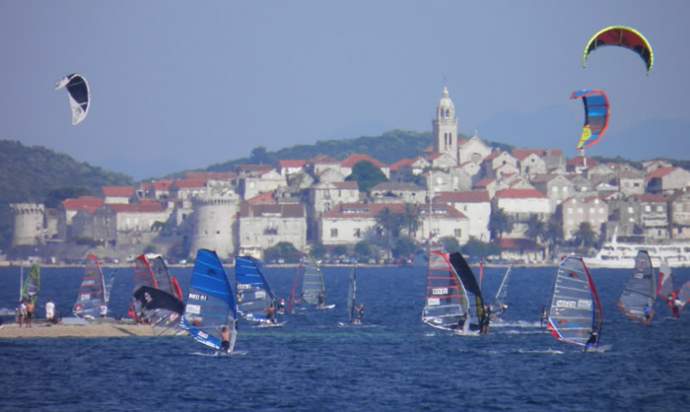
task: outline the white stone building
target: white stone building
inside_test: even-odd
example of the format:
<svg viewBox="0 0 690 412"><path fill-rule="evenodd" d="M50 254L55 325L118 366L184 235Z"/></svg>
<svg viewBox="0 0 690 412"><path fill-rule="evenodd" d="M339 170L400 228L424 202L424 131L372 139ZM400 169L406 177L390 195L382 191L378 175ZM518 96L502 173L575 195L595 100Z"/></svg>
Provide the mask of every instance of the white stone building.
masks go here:
<svg viewBox="0 0 690 412"><path fill-rule="evenodd" d="M512 232L506 234L506 237L513 238L524 238L530 216L535 215L542 221L547 221L551 214L551 202L544 194L534 189L504 189L496 192L493 207L500 209L513 220L514 223Z"/></svg>
<svg viewBox="0 0 690 412"><path fill-rule="evenodd" d="M468 236L484 242L490 241L489 223L491 212L491 200L487 191L471 191L469 192L446 192L438 193L434 200L435 203L446 204L453 207L467 217L469 224L467 232Z"/></svg>
<svg viewBox="0 0 690 412"><path fill-rule="evenodd" d="M609 211L607 203L601 198L597 196L591 196L587 197L573 197L566 200L562 203L562 216L564 240L570 240L572 239L582 223L587 222L590 224L593 231L597 236L601 236L603 226L608 221Z"/></svg>
<svg viewBox="0 0 690 412"><path fill-rule="evenodd" d="M239 192L243 199L250 199L261 193L272 192L281 187L287 187L287 183L286 176L282 175L272 168L271 170L254 173L249 173L239 177Z"/></svg>
<svg viewBox="0 0 690 412"><path fill-rule="evenodd" d="M394 202L417 204L422 204L426 202L426 190L423 188L411 183L395 182L385 181L387 182L382 182L371 188L370 192L372 197L375 202L380 203Z"/></svg>
<svg viewBox="0 0 690 412"><path fill-rule="evenodd" d="M104 204L129 204L134 196L135 192L134 188L129 186L103 186L102 189L102 193L104 197Z"/></svg>
<svg viewBox="0 0 690 412"><path fill-rule="evenodd" d="M357 182L353 181L346 181L342 182L322 182L312 186L309 192L309 207L313 210L315 217L326 211L330 210L338 204L347 203L355 203L359 201L359 192Z"/></svg>
<svg viewBox="0 0 690 412"><path fill-rule="evenodd" d="M44 224L45 208L43 204L37 203L13 203L9 205L14 218L14 222L12 242L12 247L21 246L34 246L44 243Z"/></svg>
<svg viewBox="0 0 690 412"><path fill-rule="evenodd" d="M472 162L479 165L492 153L492 149L476 134L468 140L460 140L458 144L458 164L464 164L467 162Z"/></svg>
<svg viewBox="0 0 690 412"><path fill-rule="evenodd" d="M420 217L419 228L416 233L415 237L418 242L423 243L427 242L430 238L435 242L444 237L452 237L456 239L460 245L464 245L469 241L470 235L470 223L468 218L461 212L449 205L440 203L433 203L431 217L427 208L420 208Z"/></svg>
<svg viewBox="0 0 690 412"><path fill-rule="evenodd" d="M304 252L306 248L307 221L304 205L298 203L280 204L251 204L247 202L243 202L240 209L239 226L239 250L241 255L250 255L262 259L264 251L280 242L289 242L298 250Z"/></svg>
<svg viewBox="0 0 690 412"><path fill-rule="evenodd" d="M190 248L190 257L196 256L197 250L203 248L214 250L221 259L226 259L234 255L236 250L237 218L240 200L231 186L214 185L207 188L203 194L194 198L193 229Z"/></svg>
<svg viewBox="0 0 690 412"><path fill-rule="evenodd" d="M444 87L442 96L436 108L436 116L432 122L434 145L434 153L442 154L446 154L454 159L454 164L458 165L458 149L457 142L458 136L457 132L458 128L458 122L456 117L454 104L449 95L447 87Z"/></svg>
<svg viewBox="0 0 690 412"><path fill-rule="evenodd" d="M668 193L677 190L683 189L690 186L690 172L679 167L660 167L648 174L646 179L647 183L647 191L651 193Z"/></svg>

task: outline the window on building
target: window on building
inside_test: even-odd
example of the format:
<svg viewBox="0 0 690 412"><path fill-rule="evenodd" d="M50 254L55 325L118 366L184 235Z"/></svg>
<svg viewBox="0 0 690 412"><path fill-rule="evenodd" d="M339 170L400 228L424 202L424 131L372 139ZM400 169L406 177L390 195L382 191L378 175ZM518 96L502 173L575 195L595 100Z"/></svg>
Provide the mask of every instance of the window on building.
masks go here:
<svg viewBox="0 0 690 412"><path fill-rule="evenodd" d="M267 235L277 235L278 233L278 228L276 227L266 227L264 230L264 234Z"/></svg>
<svg viewBox="0 0 690 412"><path fill-rule="evenodd" d="M633 213L634 213L633 207L628 207L628 213L632 214Z"/></svg>
<svg viewBox="0 0 690 412"><path fill-rule="evenodd" d="M569 214L573 214L573 209L571 208L567 208L567 213Z"/></svg>
<svg viewBox="0 0 690 412"><path fill-rule="evenodd" d="M220 230L217 230L216 233L218 235L220 235Z"/></svg>
<svg viewBox="0 0 690 412"><path fill-rule="evenodd" d="M663 212L664 210L663 206L659 205L658 207L657 205L657 212Z"/></svg>
<svg viewBox="0 0 690 412"><path fill-rule="evenodd" d="M336 228L332 228L330 231L330 237L333 238L337 238L338 236L338 229Z"/></svg>
<svg viewBox="0 0 690 412"><path fill-rule="evenodd" d="M580 214L584 213L583 212L583 208L578 208L577 212Z"/></svg>
<svg viewBox="0 0 690 412"><path fill-rule="evenodd" d="M354 228L354 237L357 238L361 238L361 230L360 228L356 228L355 230Z"/></svg>
<svg viewBox="0 0 690 412"><path fill-rule="evenodd" d="M647 205L645 207L645 211L648 212L652 211L651 210L651 206Z"/></svg>
<svg viewBox="0 0 690 412"><path fill-rule="evenodd" d="M454 231L454 235L456 238L460 238L462 235L462 230L460 229L455 229Z"/></svg>

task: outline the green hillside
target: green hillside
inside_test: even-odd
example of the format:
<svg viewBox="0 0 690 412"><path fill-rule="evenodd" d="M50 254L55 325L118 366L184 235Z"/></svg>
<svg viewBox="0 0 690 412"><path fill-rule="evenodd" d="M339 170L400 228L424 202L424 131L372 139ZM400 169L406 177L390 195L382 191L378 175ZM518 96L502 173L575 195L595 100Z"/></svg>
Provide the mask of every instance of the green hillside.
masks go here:
<svg viewBox="0 0 690 412"><path fill-rule="evenodd" d="M40 146L24 146L19 141L0 140L0 248L5 249L11 237L12 223L8 203L33 201L44 202L49 206L54 207L65 198L77 195L100 193L100 187L104 185L123 185L132 184L132 179L128 176L107 171L84 162L79 162L67 155L58 153Z"/></svg>

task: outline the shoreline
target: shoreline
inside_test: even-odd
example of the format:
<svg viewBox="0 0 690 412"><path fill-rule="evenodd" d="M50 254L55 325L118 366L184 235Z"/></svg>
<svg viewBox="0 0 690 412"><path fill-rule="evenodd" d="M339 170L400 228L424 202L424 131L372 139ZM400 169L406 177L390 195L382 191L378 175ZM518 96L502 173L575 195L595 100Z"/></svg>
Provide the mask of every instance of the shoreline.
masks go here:
<svg viewBox="0 0 690 412"><path fill-rule="evenodd" d="M115 322L109 323L98 323L83 325L75 325L53 324L45 322L34 322L31 328L23 327L20 328L17 323L12 323L0 325L0 340L11 339L78 338L113 338L138 337L176 336L176 330L167 330L164 334L157 333L150 325L140 325L119 323Z"/></svg>

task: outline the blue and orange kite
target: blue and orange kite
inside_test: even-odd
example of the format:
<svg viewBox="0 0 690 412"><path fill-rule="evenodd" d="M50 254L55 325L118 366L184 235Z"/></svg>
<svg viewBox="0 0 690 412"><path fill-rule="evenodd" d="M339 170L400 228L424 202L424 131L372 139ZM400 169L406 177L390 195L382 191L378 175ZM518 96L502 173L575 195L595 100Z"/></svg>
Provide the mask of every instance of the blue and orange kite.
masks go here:
<svg viewBox="0 0 690 412"><path fill-rule="evenodd" d="M584 105L585 117L582 134L576 149L580 150L586 147L590 147L597 143L604 135L608 127L609 121L609 101L607 95L603 90L591 89L584 89L572 93L571 99L582 99Z"/></svg>

